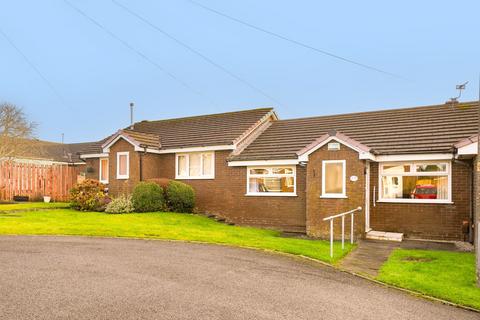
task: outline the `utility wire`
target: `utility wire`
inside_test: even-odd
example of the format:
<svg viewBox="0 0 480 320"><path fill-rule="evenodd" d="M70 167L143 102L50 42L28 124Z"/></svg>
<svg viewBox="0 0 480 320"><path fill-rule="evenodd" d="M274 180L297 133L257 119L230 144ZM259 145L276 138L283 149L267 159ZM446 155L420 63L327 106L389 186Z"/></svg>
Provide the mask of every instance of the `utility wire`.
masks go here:
<svg viewBox="0 0 480 320"><path fill-rule="evenodd" d="M294 44L314 51L321 54L355 65L359 66L366 69L387 75L397 78L404 78L401 76L369 65L347 58L343 57L333 53L323 50L301 42L287 37L277 33L252 24L244 21L212 8L193 0L185 0L192 4L210 12L253 29L267 34L280 39Z"/></svg>
<svg viewBox="0 0 480 320"><path fill-rule="evenodd" d="M239 81L258 93L262 95L272 101L278 103L276 104L281 104L277 99L272 96L256 86L244 79L234 73L197 50L159 27L150 21L146 18L137 13L125 5L120 3L115 0L111 0L113 3L135 17L170 39L181 46L200 57L205 61L227 74L233 78Z"/></svg>
<svg viewBox="0 0 480 320"><path fill-rule="evenodd" d="M23 59L35 72L43 81L50 89L61 102L64 103L64 99L63 98L56 89L53 85L39 69L35 65L27 56L13 41L0 27L0 33L7 41L17 52Z"/></svg>
<svg viewBox="0 0 480 320"><path fill-rule="evenodd" d="M68 0L63 0L64 2L78 13L101 29L114 39L118 41L127 48L132 51L139 56L159 70L166 74L171 78L179 83L187 89L196 94L208 100L210 103L215 104L213 101L181 79L174 74L164 68L145 54L126 41L121 38L107 28L103 25L80 9Z"/></svg>

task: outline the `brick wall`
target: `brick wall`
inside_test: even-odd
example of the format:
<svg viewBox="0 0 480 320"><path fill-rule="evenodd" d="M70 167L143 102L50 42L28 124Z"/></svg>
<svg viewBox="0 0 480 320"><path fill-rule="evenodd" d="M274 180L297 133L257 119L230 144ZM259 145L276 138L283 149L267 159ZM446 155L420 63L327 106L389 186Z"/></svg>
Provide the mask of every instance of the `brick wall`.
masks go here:
<svg viewBox="0 0 480 320"><path fill-rule="evenodd" d="M112 195L125 194L131 193L134 187L140 180L140 171L139 152L134 151L134 147L129 143L123 139L119 139L115 144L110 147L109 160L109 191ZM117 167L117 152L126 152L127 150L129 153L129 179L117 179L116 169Z"/></svg>
<svg viewBox="0 0 480 320"><path fill-rule="evenodd" d="M289 231L305 231L305 169L297 165L297 197L284 197L246 196L247 175L246 167L229 167L226 160L230 151L215 151L215 179L209 180L180 180L195 188L197 199L197 205L200 211L216 214L236 223L241 224L276 228ZM160 169L160 177L173 179L175 175L175 155L171 154L159 155L158 165Z"/></svg>
<svg viewBox="0 0 480 320"><path fill-rule="evenodd" d="M464 240L464 236L462 232L462 222L469 219L471 200L471 168L467 165L454 162L452 165L452 196L453 204L432 204L410 203L386 203L376 202L375 208L373 205L373 188L376 187L377 192L376 199L378 199L378 191L379 187L378 174L378 163L372 163L371 168L371 195L372 203L370 207L370 220L371 228L375 230L382 231L398 232L403 233L407 237L428 239L451 240Z"/></svg>
<svg viewBox="0 0 480 320"><path fill-rule="evenodd" d="M310 155L307 167L307 194L306 203L307 233L312 236L323 238L328 238L330 227L329 222L322 221L324 217L348 211L359 206L364 207L365 199L365 161L359 159L359 153L342 144L340 150L336 151L329 151L326 145L317 150ZM321 198L322 190L322 160L346 160L346 194L347 198L338 199L332 198ZM355 235L358 237L363 236L365 224L365 216L363 210L360 213L355 215ZM341 219L336 219L334 225L334 233L336 239L341 236ZM346 235L350 235L350 215L345 220ZM357 176L358 180L354 182L350 181L350 176Z"/></svg>
<svg viewBox="0 0 480 320"><path fill-rule="evenodd" d="M90 158L86 159L85 173L85 177L88 179L100 180L99 179L99 158Z"/></svg>

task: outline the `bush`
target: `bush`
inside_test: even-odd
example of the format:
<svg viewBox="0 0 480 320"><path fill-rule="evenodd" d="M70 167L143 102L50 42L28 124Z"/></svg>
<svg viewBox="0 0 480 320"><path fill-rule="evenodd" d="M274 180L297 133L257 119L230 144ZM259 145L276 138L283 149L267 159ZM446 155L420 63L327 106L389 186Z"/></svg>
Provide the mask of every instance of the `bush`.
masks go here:
<svg viewBox="0 0 480 320"><path fill-rule="evenodd" d="M121 196L113 199L107 206L105 210L106 213L120 214L123 213L130 213L134 211L134 207L131 198L131 196L127 196L123 195Z"/></svg>
<svg viewBox="0 0 480 320"><path fill-rule="evenodd" d="M150 212L161 211L165 209L165 201L163 191L161 187L155 183L151 182L141 182L135 186L132 196L132 202L136 212Z"/></svg>
<svg viewBox="0 0 480 320"><path fill-rule="evenodd" d="M87 179L82 182L78 184L70 190L71 204L72 208L79 210L86 211L104 211L107 205L110 201L110 198L106 195L105 191L105 186L101 183L95 180L91 179Z"/></svg>
<svg viewBox="0 0 480 320"><path fill-rule="evenodd" d="M190 186L184 183L172 180L168 184L166 190L166 196L167 204L170 210L174 212L182 212L191 213L195 207L195 194L194 189Z"/></svg>
<svg viewBox="0 0 480 320"><path fill-rule="evenodd" d="M161 187L165 192L168 185L172 180L167 178L152 178L145 181L150 182L151 182L156 184Z"/></svg>

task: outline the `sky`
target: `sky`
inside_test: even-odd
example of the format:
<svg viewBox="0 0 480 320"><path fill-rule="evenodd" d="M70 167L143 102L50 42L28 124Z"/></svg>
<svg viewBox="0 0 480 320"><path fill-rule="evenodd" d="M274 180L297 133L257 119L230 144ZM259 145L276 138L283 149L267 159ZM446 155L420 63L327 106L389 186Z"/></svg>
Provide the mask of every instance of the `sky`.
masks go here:
<svg viewBox="0 0 480 320"><path fill-rule="evenodd" d="M460 101L478 100L480 64L480 4L479 0L463 1L390 1L244 0L240 1L194 0L199 3L255 26L318 49L394 74L389 75L346 62L259 31L209 11L187 0L115 0L192 48L229 73L207 62L109 0L67 0L90 18L85 17L62 0L0 0L0 29L21 52L20 54L0 33L0 102L9 102L23 108L28 118L38 124L37 138L59 142L63 132L66 142L97 141L129 124L129 102L135 102L135 120L152 120L273 106L281 119L415 106L443 103L456 95L455 85L470 81Z"/></svg>

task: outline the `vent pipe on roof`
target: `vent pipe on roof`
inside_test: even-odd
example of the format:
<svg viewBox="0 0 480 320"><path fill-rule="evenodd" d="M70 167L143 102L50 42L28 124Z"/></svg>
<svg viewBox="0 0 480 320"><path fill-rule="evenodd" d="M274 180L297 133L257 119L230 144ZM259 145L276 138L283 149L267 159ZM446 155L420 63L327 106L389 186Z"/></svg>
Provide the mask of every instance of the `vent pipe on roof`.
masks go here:
<svg viewBox="0 0 480 320"><path fill-rule="evenodd" d="M130 104L130 129L133 130L134 128L134 123L133 114L134 104L132 101Z"/></svg>

